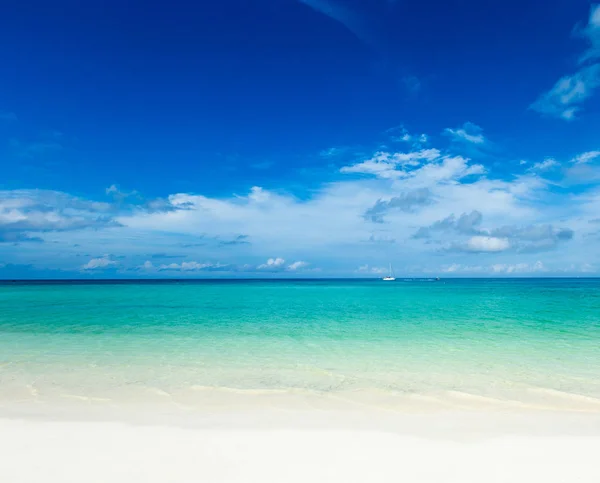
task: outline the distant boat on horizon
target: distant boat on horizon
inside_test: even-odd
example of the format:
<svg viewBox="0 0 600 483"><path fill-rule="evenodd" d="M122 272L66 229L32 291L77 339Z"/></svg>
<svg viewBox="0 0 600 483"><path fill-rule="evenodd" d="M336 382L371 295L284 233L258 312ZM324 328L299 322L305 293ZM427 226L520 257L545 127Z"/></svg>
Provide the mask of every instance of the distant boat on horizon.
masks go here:
<svg viewBox="0 0 600 483"><path fill-rule="evenodd" d="M389 269L389 275L384 277L383 280L384 281L395 281L396 279L394 275L391 263L390 262Z"/></svg>

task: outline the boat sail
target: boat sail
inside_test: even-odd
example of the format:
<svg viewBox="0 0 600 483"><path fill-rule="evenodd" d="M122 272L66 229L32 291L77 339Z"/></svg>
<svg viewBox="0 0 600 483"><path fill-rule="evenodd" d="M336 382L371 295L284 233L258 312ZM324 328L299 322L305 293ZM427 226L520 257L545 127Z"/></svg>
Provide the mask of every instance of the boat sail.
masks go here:
<svg viewBox="0 0 600 483"><path fill-rule="evenodd" d="M389 269L389 275L384 277L383 280L384 281L395 281L396 279L394 275L391 263L390 262Z"/></svg>

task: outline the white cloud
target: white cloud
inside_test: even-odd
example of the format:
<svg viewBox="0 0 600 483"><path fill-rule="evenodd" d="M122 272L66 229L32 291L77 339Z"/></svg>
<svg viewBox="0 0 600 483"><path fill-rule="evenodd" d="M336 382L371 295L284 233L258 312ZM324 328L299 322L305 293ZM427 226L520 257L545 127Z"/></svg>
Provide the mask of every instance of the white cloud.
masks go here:
<svg viewBox="0 0 600 483"><path fill-rule="evenodd" d="M407 172L403 171L403 168L420 166L423 162L430 162L440 158L441 154L439 150L435 149L422 149L422 150L406 153L400 153L378 152L371 158L359 163L341 168L340 172L349 174L351 173L375 175L380 178L397 178L407 176Z"/></svg>
<svg viewBox="0 0 600 483"><path fill-rule="evenodd" d="M325 149L319 152L319 156L323 157L324 158L334 158L340 156L345 153L346 153L347 149L346 148L338 147L330 147L332 148Z"/></svg>
<svg viewBox="0 0 600 483"><path fill-rule="evenodd" d="M581 108L581 104L590 97L596 88L600 86L600 65L596 64L583 68L576 73L572 75L562 77L549 91L541 96L535 103L531 105L532 109L542 114L567 120L573 120Z"/></svg>
<svg viewBox="0 0 600 483"><path fill-rule="evenodd" d="M92 259L82 266L82 270L93 270L104 269L113 266L117 265L117 262L109 258L109 255L106 255L100 258L96 258Z"/></svg>
<svg viewBox="0 0 600 483"><path fill-rule="evenodd" d="M285 259L281 258L277 257L279 258L269 258L265 264L262 264L257 267L259 270L270 269L278 269L283 267L285 263Z"/></svg>
<svg viewBox="0 0 600 483"><path fill-rule="evenodd" d="M255 186L251 188L250 195L249 193L248 198L252 201L258 203L265 203L269 201L271 195L261 187Z"/></svg>
<svg viewBox="0 0 600 483"><path fill-rule="evenodd" d="M160 265L159 270L164 271L181 271L185 272L198 271L215 271L227 269L228 265L217 263L201 263L194 261L190 261L188 262L165 264Z"/></svg>
<svg viewBox="0 0 600 483"><path fill-rule="evenodd" d="M104 203L98 203L71 196L61 192L41 190L15 190L13 191L0 191L0 241L25 241L43 233L78 230L89 228L100 228L117 225L112 218L111 205Z"/></svg>
<svg viewBox="0 0 600 483"><path fill-rule="evenodd" d="M455 263L448 266L442 267L441 272L446 273L476 273L489 272L489 267L485 267L480 265L474 266L468 265L464 265Z"/></svg>
<svg viewBox="0 0 600 483"><path fill-rule="evenodd" d="M461 265L457 264L453 264L443 269L442 271L449 273L453 273L461 270Z"/></svg>
<svg viewBox="0 0 600 483"><path fill-rule="evenodd" d="M580 58L580 62L583 63L596 60L600 57L600 3L591 7L587 26L579 31L579 34L588 40L590 46Z"/></svg>
<svg viewBox="0 0 600 483"><path fill-rule="evenodd" d="M512 264L502 263L498 263L490 265L473 265L453 264L442 268L441 272L446 273L467 275L471 274L482 275L490 275L488 274L503 275L528 274L539 273L548 271L545 265L540 260L533 263L518 263Z"/></svg>
<svg viewBox="0 0 600 483"><path fill-rule="evenodd" d="M512 274L525 273L536 273L543 272L547 271L546 266L540 261L538 261L533 264L524 263L512 264L495 264L491 266L491 271L494 273Z"/></svg>
<svg viewBox="0 0 600 483"><path fill-rule="evenodd" d="M478 252L501 252L509 249L511 245L508 239L486 236L473 236L466 242L465 248L467 251Z"/></svg>
<svg viewBox="0 0 600 483"><path fill-rule="evenodd" d="M308 263L303 261L296 261L288 266L287 269L290 271L296 271L306 267L307 265L308 267Z"/></svg>
<svg viewBox="0 0 600 483"><path fill-rule="evenodd" d="M473 123L468 122L463 125L463 128L453 129L449 128L445 129L444 133L452 137L456 141L465 142L475 144L483 144L486 140L482 132L482 128Z"/></svg>
<svg viewBox="0 0 600 483"><path fill-rule="evenodd" d="M392 141L396 142L413 143L413 148L418 148L422 145L427 144L428 140L428 136L426 134L416 135L411 135L404 126L400 125L390 129L386 131Z"/></svg>
<svg viewBox="0 0 600 483"><path fill-rule="evenodd" d="M388 269L379 267L381 260L391 260L411 273L425 273L432 260L441 260L435 272L456 265L481 268L483 274L493 264L535 263L538 252L552 250L554 274L561 268L589 262L597 252L597 226L587 222L600 214L600 189L589 183L573 193L557 189L534 171L510 177L498 178L494 168L488 173L483 166L463 157L432 148L410 152L383 152L366 159L387 164L388 174L362 172L367 176L351 177L332 173L332 181L323 183L301 198L278 188L250 187L246 194L216 197L177 192L161 202L164 209L147 209L147 202L132 206L124 203L97 203L54 192L0 192L0 235L4 234L4 241L18 241L14 236L39 235L46 243L1 244L4 262L27 263L34 259L44 260L48 268L65 268L65 262L76 271L81 267L83 253L110 253L118 255L122 270L162 271L169 275L221 272L232 273L276 273L313 272L302 264L303 259L323 268L323 273L342 276L355 273L355 266L348 261L359 259L368 266L359 273L382 274ZM176 263L170 263L148 255L158 253L177 256ZM420 227L429 229L429 236L413 237ZM238 240L241 235L246 243L223 244L223 240ZM361 162L345 168L360 172ZM569 165L593 168L593 163Z"/></svg>
<svg viewBox="0 0 600 483"><path fill-rule="evenodd" d="M546 171L551 170L560 166L559 162L552 158L546 158L544 161L536 163L530 168L530 170L535 171Z"/></svg>
<svg viewBox="0 0 600 483"><path fill-rule="evenodd" d="M590 11L588 23L585 27L576 29L576 32L587 40L590 46L581 56L579 60L581 68L573 74L564 76L556 82L554 86L547 92L543 94L530 107L534 110L544 115L560 118L568 121L573 120L581 109L581 105L589 98L600 85L600 46L600 5L593 5Z"/></svg>
<svg viewBox="0 0 600 483"><path fill-rule="evenodd" d="M590 152L585 152L578 155L571 159L571 163L577 164L588 163L600 157L600 151L588 151Z"/></svg>

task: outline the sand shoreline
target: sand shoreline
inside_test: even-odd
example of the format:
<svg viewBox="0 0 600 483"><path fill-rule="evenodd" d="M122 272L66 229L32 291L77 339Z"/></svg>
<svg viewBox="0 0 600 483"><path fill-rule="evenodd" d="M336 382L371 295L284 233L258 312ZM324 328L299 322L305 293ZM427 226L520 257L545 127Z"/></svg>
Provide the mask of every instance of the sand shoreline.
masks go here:
<svg viewBox="0 0 600 483"><path fill-rule="evenodd" d="M347 428L343 429L327 414L287 414L287 420L295 423L286 425L269 411L258 415L253 412L225 415L205 415L204 419L193 420L184 428L175 420L150 422L80 421L0 418L0 481L9 483L56 482L208 482L362 482L366 481L455 482L581 482L600 482L600 465L595 461L600 444L600 427L597 417L569 418L556 416L539 419L540 427L547 427L546 434L535 430L531 420L514 415L454 414L400 417L393 426L378 429L377 423L370 428L356 415L345 415ZM524 431L514 433L516 426Z"/></svg>

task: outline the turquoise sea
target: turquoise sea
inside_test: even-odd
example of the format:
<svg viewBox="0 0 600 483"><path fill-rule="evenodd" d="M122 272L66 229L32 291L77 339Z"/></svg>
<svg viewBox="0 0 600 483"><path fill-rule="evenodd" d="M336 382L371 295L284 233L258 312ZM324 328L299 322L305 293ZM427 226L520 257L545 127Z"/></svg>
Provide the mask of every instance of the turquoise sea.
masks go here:
<svg viewBox="0 0 600 483"><path fill-rule="evenodd" d="M155 403L167 402L185 407L219 404L246 396L305 396L313 402L321 398L351 403L376 404L391 408L529 407L555 409L600 410L600 279L492 279L462 280L454 279L437 281L322 280L311 281L11 282L0 282L0 403L83 401L100 404Z"/></svg>

